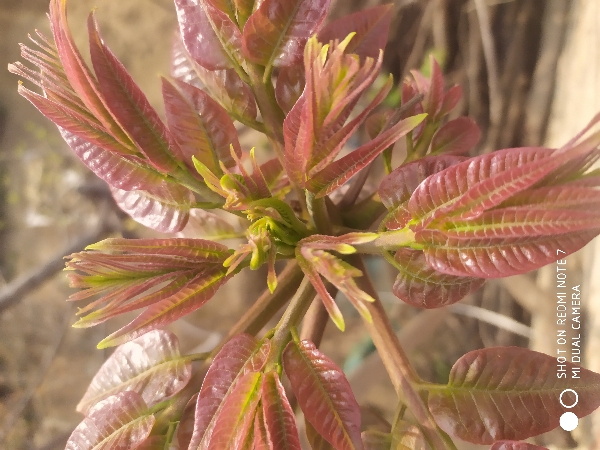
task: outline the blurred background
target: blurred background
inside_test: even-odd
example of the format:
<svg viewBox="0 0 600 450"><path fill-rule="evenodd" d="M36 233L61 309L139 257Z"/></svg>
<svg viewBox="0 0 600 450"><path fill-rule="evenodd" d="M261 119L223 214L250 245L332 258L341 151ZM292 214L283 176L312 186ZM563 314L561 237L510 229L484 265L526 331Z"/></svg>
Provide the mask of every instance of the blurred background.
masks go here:
<svg viewBox="0 0 600 450"><path fill-rule="evenodd" d="M152 235L118 213L103 187L70 152L53 125L16 93L17 77L2 69L0 73L0 450L60 450L81 417L74 409L96 371L111 352L94 348L101 339L129 320L130 316L90 329L72 329L75 308L65 300L71 292L62 270L62 257L107 236L107 227L130 236ZM474 117L484 133L477 152L526 145L561 146L600 111L600 2L596 0L397 0L385 61L386 67L399 80L423 66L432 52L442 64L448 83L461 83L466 94L457 112ZM390 293L394 275L382 261L372 260L369 266L407 352L421 375L428 380L445 383L452 364L467 351L485 346L520 345L555 355L555 265L550 265L536 273L492 281L455 307L423 312L402 304ZM129 70L157 109L162 112L158 75L168 73L170 43L176 20L172 0L72 0L69 5L70 23L77 42L85 49L85 18L95 5L104 39ZM329 326L321 348L345 368L361 404L366 425L392 419L395 408L393 390L358 318L351 308L344 309L348 329L343 335ZM265 287L264 275L241 273L201 310L173 325L185 352L209 350ZM600 243L596 242L568 259L568 285L581 284L584 300L584 366L600 373L600 259ZM36 28L48 35L47 0L0 0L0 68L19 59L19 46ZM535 439L535 443L560 448L600 449L600 417L597 413L583 420L573 434L557 430ZM333 0L332 18L391 0ZM244 132L243 147L257 145L258 136ZM478 448L465 444L458 448Z"/></svg>

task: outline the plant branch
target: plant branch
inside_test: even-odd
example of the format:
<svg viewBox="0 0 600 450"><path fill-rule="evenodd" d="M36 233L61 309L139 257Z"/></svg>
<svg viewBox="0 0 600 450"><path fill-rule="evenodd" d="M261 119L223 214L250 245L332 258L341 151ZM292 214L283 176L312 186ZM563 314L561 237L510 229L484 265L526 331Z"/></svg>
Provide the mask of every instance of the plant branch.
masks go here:
<svg viewBox="0 0 600 450"><path fill-rule="evenodd" d="M448 435L438 427L425 402L418 392L418 386L424 384L410 363L394 331L376 291L371 282L362 259L359 255L350 255L347 260L355 267L362 271L364 275L356 279L358 287L370 295L376 300L372 303L365 303L372 317L372 323L364 321L368 331L380 355L397 393L401 396L423 428L424 433L432 448L436 449L456 450L456 447Z"/></svg>
<svg viewBox="0 0 600 450"><path fill-rule="evenodd" d="M308 277L304 277L298 289L276 327L274 335L271 341L271 353L267 362L266 371L269 371L272 367L279 362L280 356L291 337L291 332L292 328L297 326L304 316L314 298L315 290Z"/></svg>
<svg viewBox="0 0 600 450"><path fill-rule="evenodd" d="M229 331L217 346L211 351L211 358L215 356L225 343L238 334L245 333L256 335L268 322L285 304L293 295L297 290L304 276L302 271L295 260L288 263L282 272L278 277L278 286L272 294L267 288L257 300Z"/></svg>

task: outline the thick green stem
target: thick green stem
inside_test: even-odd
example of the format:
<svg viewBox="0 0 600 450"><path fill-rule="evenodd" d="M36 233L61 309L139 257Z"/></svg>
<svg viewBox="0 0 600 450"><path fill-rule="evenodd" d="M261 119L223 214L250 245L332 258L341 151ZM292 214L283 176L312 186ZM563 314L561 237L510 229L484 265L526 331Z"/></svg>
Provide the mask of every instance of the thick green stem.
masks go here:
<svg viewBox="0 0 600 450"><path fill-rule="evenodd" d="M286 345L291 339L291 330L298 325L306 313L315 296L315 290L308 277L304 277L298 289L276 327L274 335L271 341L271 353L267 362L266 371L272 370L279 363L281 354Z"/></svg>
<svg viewBox="0 0 600 450"><path fill-rule="evenodd" d="M360 244L354 246L359 253L363 253L380 254L384 251L393 251L403 247L409 246L414 247L415 245L415 235L413 231L407 228L405 229L389 231L380 233L378 238L370 243Z"/></svg>
<svg viewBox="0 0 600 450"><path fill-rule="evenodd" d="M357 285L376 300L372 303L365 303L372 317L372 322L364 322L379 353L386 369L397 392L403 399L417 420L423 428L424 435L434 450L456 450L456 447L448 435L438 427L426 404L425 400L419 394L419 387L423 382L410 363L394 331L376 291L371 282L361 257L357 255L350 255L348 261L355 267L362 271L365 275L356 279Z"/></svg>

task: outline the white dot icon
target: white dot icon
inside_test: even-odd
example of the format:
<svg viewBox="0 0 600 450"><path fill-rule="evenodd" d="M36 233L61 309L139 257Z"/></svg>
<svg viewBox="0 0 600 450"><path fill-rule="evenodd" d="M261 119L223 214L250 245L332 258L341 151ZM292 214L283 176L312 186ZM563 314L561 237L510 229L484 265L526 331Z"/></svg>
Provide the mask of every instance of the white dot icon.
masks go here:
<svg viewBox="0 0 600 450"><path fill-rule="evenodd" d="M567 431L573 431L578 425L578 418L574 413L570 412L566 412L561 415L560 420L560 427Z"/></svg>

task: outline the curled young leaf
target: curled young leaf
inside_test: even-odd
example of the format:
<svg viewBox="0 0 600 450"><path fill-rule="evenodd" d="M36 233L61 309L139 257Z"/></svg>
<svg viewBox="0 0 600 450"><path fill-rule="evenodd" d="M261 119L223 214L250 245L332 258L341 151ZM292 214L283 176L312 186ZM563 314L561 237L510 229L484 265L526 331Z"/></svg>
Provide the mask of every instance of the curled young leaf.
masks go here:
<svg viewBox="0 0 600 450"><path fill-rule="evenodd" d="M290 342L283 353L283 365L285 372L289 379L295 395L306 418L321 435L338 450L364 450L360 434L360 410L347 379L340 369L310 341L297 342Z"/></svg>
<svg viewBox="0 0 600 450"><path fill-rule="evenodd" d="M120 392L133 391L141 395L147 406L151 407L179 392L187 383L191 376L191 363L180 355L178 342L176 336L169 332L161 330L154 330L138 338L119 347L106 361L95 375L88 389L77 406L77 411L86 414L96 404L103 399Z"/></svg>
<svg viewBox="0 0 600 450"><path fill-rule="evenodd" d="M149 435L155 421L155 417L147 412L147 406L142 398L137 392L127 391L109 397L99 403L91 410L87 416L75 429L69 438L65 450L100 450L131 449L138 448Z"/></svg>
<svg viewBox="0 0 600 450"><path fill-rule="evenodd" d="M600 404L600 375L566 361L564 363L567 376L563 378L557 377L556 358L524 348L512 347L497 347L473 351L460 358L452 368L448 385L430 389L428 398L429 408L439 426L452 436L477 444L491 444L497 440L521 440L549 431L558 426L561 414L569 410L580 418L594 411ZM578 377L566 378L576 372ZM563 404L574 406L568 410Z"/></svg>

